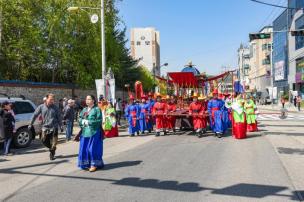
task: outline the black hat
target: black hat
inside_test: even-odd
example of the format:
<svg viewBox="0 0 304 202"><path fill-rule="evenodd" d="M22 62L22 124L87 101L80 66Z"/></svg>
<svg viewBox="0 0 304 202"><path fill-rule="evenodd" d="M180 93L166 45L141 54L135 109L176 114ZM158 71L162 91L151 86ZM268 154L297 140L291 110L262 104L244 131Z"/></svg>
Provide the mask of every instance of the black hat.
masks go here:
<svg viewBox="0 0 304 202"><path fill-rule="evenodd" d="M2 104L2 108L3 107L10 104L10 102L6 101L5 100Z"/></svg>

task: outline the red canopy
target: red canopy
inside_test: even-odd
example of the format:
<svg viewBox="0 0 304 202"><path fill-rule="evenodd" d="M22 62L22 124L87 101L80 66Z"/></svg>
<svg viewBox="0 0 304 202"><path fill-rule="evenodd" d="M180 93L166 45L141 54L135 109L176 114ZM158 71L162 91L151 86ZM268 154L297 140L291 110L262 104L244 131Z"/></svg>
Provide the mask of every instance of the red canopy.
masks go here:
<svg viewBox="0 0 304 202"><path fill-rule="evenodd" d="M197 79L192 72L171 72L167 74L169 75L169 76L172 80L172 82L180 86L181 87L198 87L198 83Z"/></svg>

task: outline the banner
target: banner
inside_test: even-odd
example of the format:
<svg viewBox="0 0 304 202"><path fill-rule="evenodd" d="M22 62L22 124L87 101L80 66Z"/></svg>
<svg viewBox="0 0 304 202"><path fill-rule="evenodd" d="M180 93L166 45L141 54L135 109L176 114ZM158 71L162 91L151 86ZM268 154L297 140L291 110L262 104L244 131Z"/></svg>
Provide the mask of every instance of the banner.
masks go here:
<svg viewBox="0 0 304 202"><path fill-rule="evenodd" d="M97 100L99 99L100 95L103 95L104 97L104 84L103 79L99 79L95 80L95 81L97 96Z"/></svg>
<svg viewBox="0 0 304 202"><path fill-rule="evenodd" d="M282 61L276 62L274 68L274 77L275 81L284 80L284 69L285 63L282 59Z"/></svg>
<svg viewBox="0 0 304 202"><path fill-rule="evenodd" d="M106 80L106 87L104 92L104 79L98 79L96 80L95 81L97 95L97 99L99 99L99 96L102 95L103 95L106 100L112 100L113 103L115 100L115 79L110 79ZM105 91L105 95L104 93Z"/></svg>

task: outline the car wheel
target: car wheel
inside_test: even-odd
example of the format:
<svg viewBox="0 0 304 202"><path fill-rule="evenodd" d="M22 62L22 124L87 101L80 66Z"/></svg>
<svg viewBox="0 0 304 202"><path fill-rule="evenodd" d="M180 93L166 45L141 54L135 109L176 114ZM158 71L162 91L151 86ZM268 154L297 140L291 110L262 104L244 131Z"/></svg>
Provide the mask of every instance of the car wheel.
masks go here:
<svg viewBox="0 0 304 202"><path fill-rule="evenodd" d="M32 134L30 130L26 128L22 128L20 129L16 132L16 133L14 137L14 145L18 148L23 148L27 147L31 144L32 140Z"/></svg>

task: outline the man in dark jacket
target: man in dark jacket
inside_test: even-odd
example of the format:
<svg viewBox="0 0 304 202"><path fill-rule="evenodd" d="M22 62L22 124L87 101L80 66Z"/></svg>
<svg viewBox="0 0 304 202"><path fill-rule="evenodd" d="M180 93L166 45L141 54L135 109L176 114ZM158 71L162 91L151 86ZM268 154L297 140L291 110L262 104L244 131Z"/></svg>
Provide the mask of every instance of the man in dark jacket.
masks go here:
<svg viewBox="0 0 304 202"><path fill-rule="evenodd" d="M66 125L66 140L69 141L71 140L71 138L73 131L73 126L75 113L74 108L74 100L70 99L69 98L67 106L64 108L63 113L63 120L65 121Z"/></svg>
<svg viewBox="0 0 304 202"><path fill-rule="evenodd" d="M8 155L10 152L10 147L13 137L13 133L15 126L15 121L14 117L12 113L10 113L11 108L11 104L9 102L5 101L2 105L2 107L3 111L1 112L2 114L4 134L5 139L4 144L4 155Z"/></svg>
<svg viewBox="0 0 304 202"><path fill-rule="evenodd" d="M0 143L3 142L4 142L5 138L4 130L3 119L4 111L1 107L0 110Z"/></svg>
<svg viewBox="0 0 304 202"><path fill-rule="evenodd" d="M35 111L32 118L30 123L29 128L32 128L32 124L35 122L36 118L40 115L42 116L42 142L45 146L49 148L50 154L50 160L54 160L55 159L55 155L56 147L58 139L58 128L62 126L61 113L59 109L54 103L54 95L49 93L46 97L47 99L45 103L40 105Z"/></svg>

